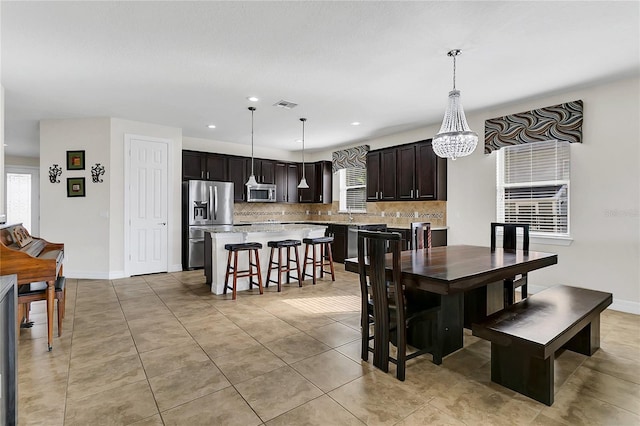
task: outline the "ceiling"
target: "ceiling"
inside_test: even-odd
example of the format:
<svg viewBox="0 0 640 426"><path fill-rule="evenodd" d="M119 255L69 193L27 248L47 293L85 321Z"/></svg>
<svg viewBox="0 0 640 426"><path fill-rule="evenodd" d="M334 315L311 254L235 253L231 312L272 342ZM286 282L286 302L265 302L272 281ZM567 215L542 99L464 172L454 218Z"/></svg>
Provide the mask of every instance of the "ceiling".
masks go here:
<svg viewBox="0 0 640 426"><path fill-rule="evenodd" d="M378 137L441 122L449 91L452 87L452 62L445 53L455 47L463 50L457 61L457 85L467 113L572 88L640 74L640 2L628 2L439 2L336 2L332 1L268 2L22 2L1 1L2 84L5 89L5 154L38 157L38 120L109 116L182 128L182 135L250 145L251 136L250 105L255 106L255 145L299 151L302 130L299 117L307 117L305 139L306 149L317 150L354 144ZM290 110L271 106L282 99L299 104ZM248 102L249 95L259 97L258 103Z"/></svg>

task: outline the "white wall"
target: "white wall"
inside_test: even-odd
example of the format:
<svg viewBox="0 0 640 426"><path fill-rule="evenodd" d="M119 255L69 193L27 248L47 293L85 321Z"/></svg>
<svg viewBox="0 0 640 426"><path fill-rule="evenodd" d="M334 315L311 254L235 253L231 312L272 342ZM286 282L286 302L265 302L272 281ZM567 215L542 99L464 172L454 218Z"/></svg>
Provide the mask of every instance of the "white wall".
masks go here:
<svg viewBox="0 0 640 426"><path fill-rule="evenodd" d="M177 128L114 118L111 121L111 151L110 155L111 167L106 172L111 175L110 182L111 191L110 202L110 235L109 268L110 278L118 278L124 276L125 236L124 211L124 197L125 193L124 170L125 155L124 148L125 134L167 139L171 140L173 149L169 154L169 183L171 187L169 210L169 254L168 259L170 271L182 270L181 261L181 174L182 129Z"/></svg>
<svg viewBox="0 0 640 426"><path fill-rule="evenodd" d="M65 246L65 275L72 278L106 278L109 267L109 188L111 176L110 169L110 118L92 118L90 119L44 120L40 122L40 236L50 242L63 242ZM66 154L67 150L85 150L85 170L66 170ZM71 177L85 177L85 197L67 197L67 180ZM103 184L92 183L90 169L97 162L104 164L107 170ZM49 183L48 170L52 164L57 164L64 168L59 183Z"/></svg>
<svg viewBox="0 0 640 426"><path fill-rule="evenodd" d="M40 162L38 157L27 157L15 156L5 155L5 166L10 166L8 165L14 166L39 167Z"/></svg>
<svg viewBox="0 0 640 426"><path fill-rule="evenodd" d="M232 155L251 157L251 146L243 144L225 142L200 138L186 137L183 137L183 149ZM293 152L284 150L261 147L254 144L254 157L295 162L301 162L301 152Z"/></svg>
<svg viewBox="0 0 640 426"><path fill-rule="evenodd" d="M0 86L0 214L6 214L5 201L5 173L4 169L5 159L4 136L4 87Z"/></svg>
<svg viewBox="0 0 640 426"><path fill-rule="evenodd" d="M171 195L169 232L170 236L169 270L181 270L180 249L180 213L181 129L113 118L88 118L90 119L43 120L40 124L40 136L41 236L47 240L65 243L65 276L72 278L114 279L124 276L125 237L124 214L124 164L125 160L124 135L130 134L169 139L173 141L169 167L170 171ZM68 198L66 194L66 178L84 176L86 184L86 197ZM85 171L66 171L66 150L85 150ZM60 184L51 184L48 179L48 168L53 164L60 164L63 168ZM106 170L102 183L92 183L90 169L96 162L104 165Z"/></svg>
<svg viewBox="0 0 640 426"><path fill-rule="evenodd" d="M583 143L571 145L572 167L571 174L570 213L572 244L568 246L533 244L531 249L559 253L558 265L528 274L533 291L559 283L612 292L614 296L614 308L640 314L640 186L639 151L640 81L637 77L606 84L578 89L468 116L470 127L480 133L484 131L484 120L496 117L580 99L584 101ZM448 162L448 202L447 206L450 244L467 243L489 245L488 222L496 219L495 172L497 154L485 155L481 146L471 157Z"/></svg>
<svg viewBox="0 0 640 426"><path fill-rule="evenodd" d="M480 135L480 144L471 156L448 162L448 186L447 219L449 244L462 244L489 245L489 223L496 220L496 153L484 155L484 120L579 99L584 101L583 143L571 145L572 164L570 212L572 244L568 246L533 244L530 249L558 253L558 264L529 274L530 288L534 291L559 283L612 292L614 296L614 308L629 312L640 313L640 115L640 80L636 78L572 90L564 93L512 104L499 108L466 114L470 127ZM374 149L431 138L439 130L440 122L422 129L370 140L359 144L367 143Z"/></svg>

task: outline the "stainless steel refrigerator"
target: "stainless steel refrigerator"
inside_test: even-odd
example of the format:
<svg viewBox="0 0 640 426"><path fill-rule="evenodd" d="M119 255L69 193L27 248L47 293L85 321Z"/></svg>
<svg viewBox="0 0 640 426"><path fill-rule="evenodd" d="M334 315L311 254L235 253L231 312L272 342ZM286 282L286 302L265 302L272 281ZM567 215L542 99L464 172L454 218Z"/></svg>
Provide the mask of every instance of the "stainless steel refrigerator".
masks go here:
<svg viewBox="0 0 640 426"><path fill-rule="evenodd" d="M234 190L233 183L208 181L191 180L183 183L183 223L185 227L183 231L184 236L183 257L183 269L189 269L200 268L204 266L204 231L192 228L196 226L232 225L234 212Z"/></svg>

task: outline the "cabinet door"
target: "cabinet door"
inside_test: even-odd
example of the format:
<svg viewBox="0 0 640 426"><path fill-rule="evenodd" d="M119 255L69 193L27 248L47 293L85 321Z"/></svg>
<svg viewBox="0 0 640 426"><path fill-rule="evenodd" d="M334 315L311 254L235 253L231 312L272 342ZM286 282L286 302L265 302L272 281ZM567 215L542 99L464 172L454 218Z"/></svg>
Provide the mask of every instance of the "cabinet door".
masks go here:
<svg viewBox="0 0 640 426"><path fill-rule="evenodd" d="M380 152L372 151L367 154L366 164L367 172L366 201L378 201L379 197L380 179Z"/></svg>
<svg viewBox="0 0 640 426"><path fill-rule="evenodd" d="M332 202L332 165L330 161L322 161L315 164L316 186L314 196L314 202L318 203L329 204Z"/></svg>
<svg viewBox="0 0 640 426"><path fill-rule="evenodd" d="M408 146L402 146L397 149L398 180L397 185L397 198L400 200L412 200L416 198L415 170L416 168L416 145L410 145Z"/></svg>
<svg viewBox="0 0 640 426"><path fill-rule="evenodd" d="M227 181L228 177L227 171L228 157L224 155L214 154L208 154L206 160L205 179L209 180L220 181Z"/></svg>
<svg viewBox="0 0 640 426"><path fill-rule="evenodd" d="M274 184L276 183L275 176L276 162L271 160L260 160L260 178L259 183Z"/></svg>
<svg viewBox="0 0 640 426"><path fill-rule="evenodd" d="M332 245L332 255L335 262L343 263L346 257L347 249L347 225L333 225L333 231L334 241Z"/></svg>
<svg viewBox="0 0 640 426"><path fill-rule="evenodd" d="M388 150L383 150L381 154L380 193L380 200L391 201L396 200L397 196L397 160L396 149L390 149Z"/></svg>
<svg viewBox="0 0 640 426"><path fill-rule="evenodd" d="M188 151L183 151L182 156L182 180L188 180L193 179L197 180L205 178L204 177L202 164L204 160L204 155L203 153Z"/></svg>
<svg viewBox="0 0 640 426"><path fill-rule="evenodd" d="M288 192L288 181L287 168L288 168L286 163L276 163L275 168L276 199L276 201L282 203L287 202Z"/></svg>
<svg viewBox="0 0 640 426"><path fill-rule="evenodd" d="M316 180L316 169L315 164L311 163L304 163L304 174L309 187L308 189L298 189L299 202L304 203L311 203L315 202ZM302 176L302 170L300 173L300 179Z"/></svg>
<svg viewBox="0 0 640 426"><path fill-rule="evenodd" d="M289 203L298 203L298 191L297 186L299 183L299 177L298 179L299 172L298 170L299 168L297 164L286 164L287 173L286 186L287 193L286 202Z"/></svg>
<svg viewBox="0 0 640 426"><path fill-rule="evenodd" d="M246 190L245 184L248 178L247 169L247 163L250 163L250 159L248 160L244 157L229 157L228 162L228 180L234 183L234 201L240 201L238 202L246 201Z"/></svg>
<svg viewBox="0 0 640 426"><path fill-rule="evenodd" d="M417 144L416 149L417 158L416 167L416 188L417 192L416 199L421 200L434 200L439 199L438 189L439 173L438 167L441 165L436 155L433 151L432 146L430 142ZM446 160L443 159L445 170L444 181L446 186ZM444 196L446 200L446 192Z"/></svg>

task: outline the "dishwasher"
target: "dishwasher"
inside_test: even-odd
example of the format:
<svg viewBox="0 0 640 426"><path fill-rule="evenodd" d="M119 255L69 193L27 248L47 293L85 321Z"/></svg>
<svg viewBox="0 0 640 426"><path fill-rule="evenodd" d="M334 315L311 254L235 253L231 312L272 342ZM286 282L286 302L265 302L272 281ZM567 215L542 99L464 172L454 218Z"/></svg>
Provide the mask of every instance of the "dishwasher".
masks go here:
<svg viewBox="0 0 640 426"><path fill-rule="evenodd" d="M376 231L387 231L387 224L373 224L371 225L349 225L347 233L347 254L346 258L357 257L358 244L357 239L359 230Z"/></svg>

